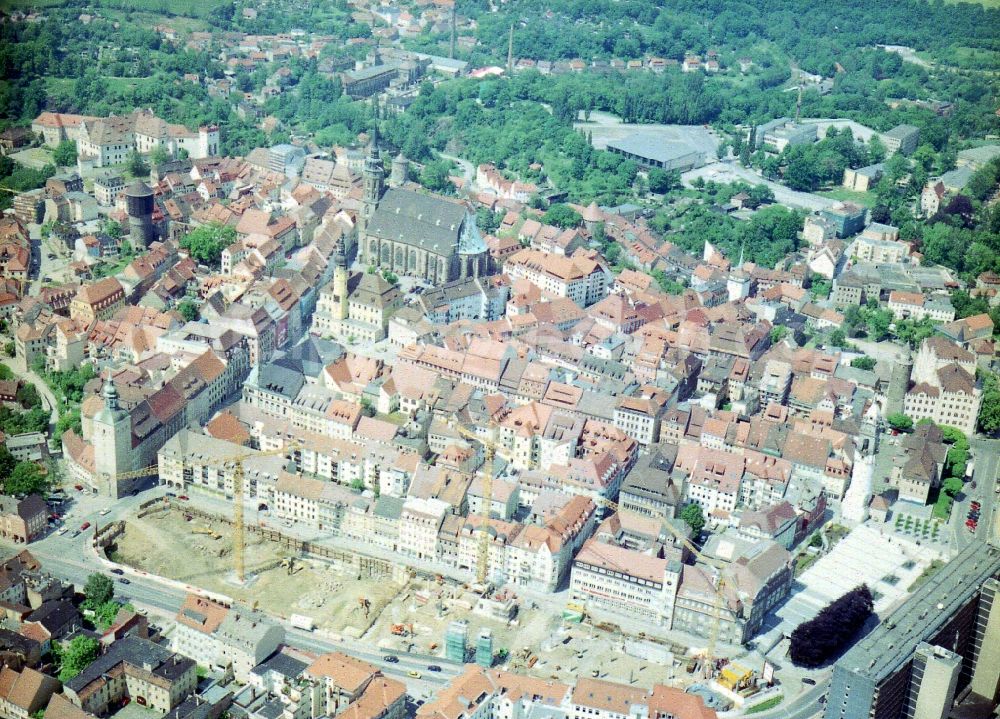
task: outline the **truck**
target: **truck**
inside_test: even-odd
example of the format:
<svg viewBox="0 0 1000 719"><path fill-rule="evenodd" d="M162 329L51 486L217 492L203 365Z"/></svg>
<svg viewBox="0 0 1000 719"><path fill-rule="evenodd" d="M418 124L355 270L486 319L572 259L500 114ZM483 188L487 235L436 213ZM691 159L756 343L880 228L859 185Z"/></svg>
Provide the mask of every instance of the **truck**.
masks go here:
<svg viewBox="0 0 1000 719"><path fill-rule="evenodd" d="M313 631L315 628L315 621L311 617L299 614L291 614L289 620L292 626L305 631Z"/></svg>

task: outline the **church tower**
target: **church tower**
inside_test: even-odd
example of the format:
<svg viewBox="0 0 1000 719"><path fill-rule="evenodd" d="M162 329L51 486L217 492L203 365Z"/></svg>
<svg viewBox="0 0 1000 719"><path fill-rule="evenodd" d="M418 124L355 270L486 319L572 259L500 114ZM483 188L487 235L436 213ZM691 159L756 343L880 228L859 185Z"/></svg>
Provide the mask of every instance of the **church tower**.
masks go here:
<svg viewBox="0 0 1000 719"><path fill-rule="evenodd" d="M104 406L93 418L92 442L94 450L95 472L96 485L101 493L105 493L114 498L119 498L119 484L115 477L120 473L133 470L130 461L132 449L131 444L131 418L128 412L121 408L118 401L118 394L109 374L105 381L102 391Z"/></svg>
<svg viewBox="0 0 1000 719"><path fill-rule="evenodd" d="M378 131L376 123L369 146L369 153L365 160L362 172L363 182L363 200L362 217L365 223L371 218L384 190L385 173L383 164L378 151Z"/></svg>
<svg viewBox="0 0 1000 719"><path fill-rule="evenodd" d="M341 321L348 319L348 271L346 258L342 250L339 248L333 257L335 267L333 277L333 284L335 304L334 311L336 320Z"/></svg>

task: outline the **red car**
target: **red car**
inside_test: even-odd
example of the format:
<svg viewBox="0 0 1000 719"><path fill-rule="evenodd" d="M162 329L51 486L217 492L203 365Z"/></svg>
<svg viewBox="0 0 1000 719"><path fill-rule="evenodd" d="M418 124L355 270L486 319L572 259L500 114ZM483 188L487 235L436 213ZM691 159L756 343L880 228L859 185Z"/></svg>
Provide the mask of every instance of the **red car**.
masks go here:
<svg viewBox="0 0 1000 719"><path fill-rule="evenodd" d="M178 499L185 501L189 501L189 497L185 495L179 495Z"/></svg>
<svg viewBox="0 0 1000 719"><path fill-rule="evenodd" d="M91 525L90 522L85 522L81 527L81 531L84 531L90 528Z"/></svg>
<svg viewBox="0 0 1000 719"><path fill-rule="evenodd" d="M81 491L83 490L83 486L79 484L75 484L74 487L77 491Z"/></svg>
<svg viewBox="0 0 1000 719"><path fill-rule="evenodd" d="M976 501L972 501L970 505L971 509L976 510L980 510L981 506L980 502Z"/></svg>

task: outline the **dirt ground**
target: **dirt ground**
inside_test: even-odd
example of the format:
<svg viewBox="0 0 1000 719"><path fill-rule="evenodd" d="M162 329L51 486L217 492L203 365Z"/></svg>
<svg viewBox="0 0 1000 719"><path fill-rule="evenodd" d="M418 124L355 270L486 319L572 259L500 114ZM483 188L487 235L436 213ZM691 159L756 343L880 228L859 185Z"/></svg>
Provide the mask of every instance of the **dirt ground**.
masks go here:
<svg viewBox="0 0 1000 719"><path fill-rule="evenodd" d="M596 669L601 678L646 687L656 683L681 684L687 679L683 669L676 670L669 664L624 655L620 642L615 642L607 634L585 626L564 624L561 618L531 607L529 601L522 601L516 620L511 624L473 613L474 595L464 588L415 579L388 606L366 635L366 639L388 650L425 652L443 655L445 633L450 622L463 619L469 622L468 645L472 650L482 628L492 630L494 653L506 648L509 654L509 667L536 677L574 683L579 676L593 676ZM393 624L413 625L414 636L396 637L390 632ZM539 657L533 668L526 668L526 657L531 654Z"/></svg>
<svg viewBox="0 0 1000 719"><path fill-rule="evenodd" d="M252 578L243 588L233 583L231 548L226 526L197 519L187 523L180 512L162 512L142 518L129 517L124 535L119 538L113 558L137 568L180 580L251 603L255 601L282 614L301 614L313 617L320 629L348 637L358 637L385 649L443 655L446 630L451 621L463 619L469 622L468 645L473 650L482 627L492 630L494 651L507 650L511 668L541 678L573 682L578 676L593 676L648 687L658 682L683 685L688 675L667 663L636 658L625 654L620 642L605 632L591 630L588 626L565 624L560 617L533 607L529 600L520 600L517 617L510 623L472 612L477 597L469 588L413 577L404 587L388 578L358 578L356 569L346 569L315 559L294 559L292 575L284 562L290 555L277 544L247 534L246 568ZM414 634L392 635L393 624L412 625ZM526 668L526 656L537 655L535 666ZM218 539L195 530L221 533ZM367 617L359 598L368 599Z"/></svg>
<svg viewBox="0 0 1000 719"><path fill-rule="evenodd" d="M538 644L559 621L541 612L528 609L522 604L515 622L510 624L473 613L476 597L472 592L450 584L440 585L432 581L414 579L390 602L365 638L385 648L435 653L443 651L445 631L452 621L465 619L469 622L469 646L473 646L482 628L488 628L492 631L494 651ZM390 632L393 624L412 624L415 636L397 637Z"/></svg>
<svg viewBox="0 0 1000 719"><path fill-rule="evenodd" d="M234 582L232 563L232 544L226 525L197 519L187 522L180 512L159 512L142 518L130 517L126 523L126 531L118 540L112 558L133 567L192 584L251 604L256 601L264 608L286 608L273 613L288 615L294 613L312 617L320 628L350 636L361 636L378 617L380 612L399 591L399 586L388 579L359 578L356 573L315 559L294 558L291 575L286 562L291 553L276 544L247 533L246 538L246 569L249 580L243 587ZM367 616L359 601L362 597L368 600ZM201 532L205 530L219 534L220 539Z"/></svg>

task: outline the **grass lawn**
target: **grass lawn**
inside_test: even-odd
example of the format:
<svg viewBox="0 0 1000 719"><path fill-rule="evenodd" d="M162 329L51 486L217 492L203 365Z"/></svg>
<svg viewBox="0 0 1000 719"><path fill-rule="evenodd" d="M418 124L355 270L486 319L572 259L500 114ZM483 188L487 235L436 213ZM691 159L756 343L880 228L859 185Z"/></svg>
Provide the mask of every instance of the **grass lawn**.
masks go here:
<svg viewBox="0 0 1000 719"><path fill-rule="evenodd" d="M946 522L950 517L953 501L946 493L942 491L935 502L932 511L932 516L940 519Z"/></svg>
<svg viewBox="0 0 1000 719"><path fill-rule="evenodd" d="M798 576L805 572L808 568L818 560L820 556L817 552L817 554L804 553L797 556L795 560L794 576Z"/></svg>
<svg viewBox="0 0 1000 719"><path fill-rule="evenodd" d="M751 714L769 710L779 705L784 699L783 695L777 695L779 696L772 697L750 708L745 710L744 714Z"/></svg>
<svg viewBox="0 0 1000 719"><path fill-rule="evenodd" d="M38 147L25 149L11 154L10 157L17 162L28 167L39 169L43 168L47 164L53 164L52 152L48 148Z"/></svg>
<svg viewBox="0 0 1000 719"><path fill-rule="evenodd" d="M876 199L873 193L867 192L858 192L841 187L829 190L818 191L814 194L840 201L850 201L866 207L870 207L874 205Z"/></svg>
<svg viewBox="0 0 1000 719"><path fill-rule="evenodd" d="M850 529L841 525L836 524L832 524L825 529L825 533L829 542L831 547L845 537L850 533Z"/></svg>

